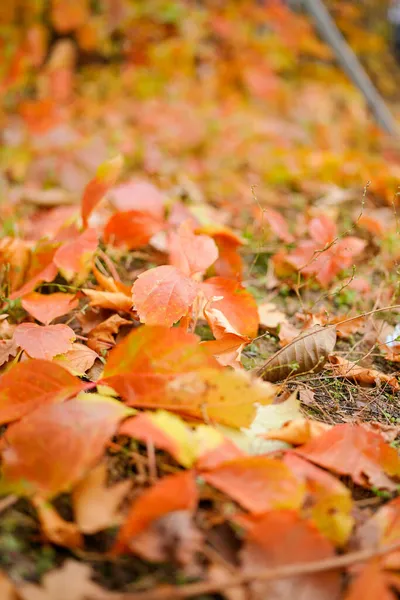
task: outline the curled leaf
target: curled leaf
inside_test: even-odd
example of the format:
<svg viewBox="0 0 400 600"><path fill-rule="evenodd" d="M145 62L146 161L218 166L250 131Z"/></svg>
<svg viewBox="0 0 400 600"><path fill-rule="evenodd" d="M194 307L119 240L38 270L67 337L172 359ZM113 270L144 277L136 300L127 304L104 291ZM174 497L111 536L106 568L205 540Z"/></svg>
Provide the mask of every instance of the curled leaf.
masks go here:
<svg viewBox="0 0 400 600"><path fill-rule="evenodd" d="M332 327L323 327L316 325L297 337L289 344L270 357L264 365L257 370L257 375L261 376L265 380L273 382L282 380L292 375L297 375L308 372L319 372L323 367L329 354L331 354L336 342L336 330Z"/></svg>

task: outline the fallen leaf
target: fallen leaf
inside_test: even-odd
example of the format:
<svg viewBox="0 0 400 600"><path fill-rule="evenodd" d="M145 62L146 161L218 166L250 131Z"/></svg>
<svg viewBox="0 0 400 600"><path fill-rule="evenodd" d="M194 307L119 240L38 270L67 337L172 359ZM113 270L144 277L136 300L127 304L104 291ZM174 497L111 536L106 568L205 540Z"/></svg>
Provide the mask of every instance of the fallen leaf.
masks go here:
<svg viewBox="0 0 400 600"><path fill-rule="evenodd" d="M132 312L132 308L133 302L131 296L128 296L121 292L111 292L99 290L86 289L82 289L82 292L89 298L90 302L89 301L90 306L95 307L124 312Z"/></svg>
<svg viewBox="0 0 400 600"><path fill-rule="evenodd" d="M97 353L89 347L81 343L73 343L71 349L65 353L54 357L53 361L59 364L76 376L81 377L92 367L95 361L99 357Z"/></svg>
<svg viewBox="0 0 400 600"><path fill-rule="evenodd" d="M101 356L115 345L114 335L118 333L120 328L124 326L133 326L134 323L115 314L108 318L92 329L90 331L88 335L87 344L89 348Z"/></svg>
<svg viewBox="0 0 400 600"><path fill-rule="evenodd" d="M287 322L287 318L285 314L277 309L276 305L270 302L266 302L258 306L258 313L260 324L260 326L266 329L271 332L276 332L278 327Z"/></svg>
<svg viewBox="0 0 400 600"><path fill-rule="evenodd" d="M8 281L11 293L19 289L24 283L28 270L31 257L31 253L30 244L24 240L10 237L3 237L0 241L0 265L3 267L7 266L8 274Z"/></svg>
<svg viewBox="0 0 400 600"><path fill-rule="evenodd" d="M18 595L16 587L12 580L8 578L6 574L0 571L0 597L4 600L21 600L21 596Z"/></svg>
<svg viewBox="0 0 400 600"><path fill-rule="evenodd" d="M265 568L273 569L286 565L318 561L335 557L334 549L331 543L322 536L312 523L302 519L296 512L287 510L272 510L256 521L248 533L246 542L241 552L241 563L245 572ZM261 599L286 600L290 598L306 598L310 600L331 600L339 598L341 586L341 573L337 570L268 581L253 581L250 585L252 596L255 600Z"/></svg>
<svg viewBox="0 0 400 600"><path fill-rule="evenodd" d="M2 485L22 495L36 493L44 498L48 498L68 489L85 475L101 457L108 442L115 432L119 421L129 415L131 411L119 402L96 394L83 394L68 402L42 406L9 427L4 436L5 443L2 450L3 466L3 478Z"/></svg>
<svg viewBox="0 0 400 600"><path fill-rule="evenodd" d="M220 339L201 342L201 345L205 347L216 359L222 366L230 366L236 369L242 369L241 356L243 350L252 340L246 336L231 332L227 332ZM221 327L225 320L223 315L218 311L214 310L212 318L219 321ZM229 327L228 322L225 326ZM218 317L216 313L220 313Z"/></svg>
<svg viewBox="0 0 400 600"><path fill-rule="evenodd" d="M18 352L18 346L14 338L8 339L0 340L0 366L6 363L11 357L15 357Z"/></svg>
<svg viewBox="0 0 400 600"><path fill-rule="evenodd" d="M93 256L98 246L98 237L95 229L86 229L79 237L61 246L56 252L54 258L54 262L65 279L69 282L73 281L78 285L85 281L90 271Z"/></svg>
<svg viewBox="0 0 400 600"><path fill-rule="evenodd" d="M288 422L278 429L272 429L261 435L264 439L275 440L279 440L295 446L305 444L314 439L326 431L328 431L333 426L321 422L305 418L299 418Z"/></svg>
<svg viewBox="0 0 400 600"><path fill-rule="evenodd" d="M368 562L363 566L358 574L352 580L346 593L344 600L367 600L396 600L397 596L391 589L390 579L383 570L379 558Z"/></svg>
<svg viewBox="0 0 400 600"><path fill-rule="evenodd" d="M394 391L400 391L400 385L395 375L389 375L372 368L366 368L339 356L331 355L328 360L332 366L333 375L345 378L366 386L385 384L389 385Z"/></svg>
<svg viewBox="0 0 400 600"><path fill-rule="evenodd" d="M32 316L37 320L46 325L57 318L67 314L78 307L78 300L74 294L63 293L59 292L51 294L41 294L33 291L23 297L21 300L22 307Z"/></svg>
<svg viewBox="0 0 400 600"><path fill-rule="evenodd" d="M75 486L72 493L72 502L76 524L80 532L86 535L90 535L121 523L122 518L118 511L119 506L127 494L131 486L131 480L122 481L111 486L106 486L107 472L105 463L101 463L89 472L86 477Z"/></svg>
<svg viewBox="0 0 400 600"><path fill-rule="evenodd" d="M23 296L31 292L38 286L44 282L52 282L57 275L58 271L57 267L53 261L54 255L59 245L52 242L44 242L39 242L33 252L32 251L28 270L24 277L25 283L10 295L10 299L15 299Z"/></svg>
<svg viewBox="0 0 400 600"><path fill-rule="evenodd" d="M400 476L400 458L396 450L384 442L382 436L359 425L345 424L339 424L309 442L296 450L297 454L324 468L343 475L350 475L355 483L364 487L370 487L374 486L380 489L396 490L397 486L391 478Z"/></svg>
<svg viewBox="0 0 400 600"><path fill-rule="evenodd" d="M358 527L355 536L356 541L360 545L361 549L365 549L369 548L373 545L378 546L388 546L396 544L400 541L400 499L398 497L391 500L384 505L379 507L375 513ZM400 561L400 550L396 549L381 557L380 561L383 568L395 571L399 569Z"/></svg>
<svg viewBox="0 0 400 600"><path fill-rule="evenodd" d="M58 403L76 394L83 389L85 384L60 366L48 361L32 359L15 365L8 371L0 377L0 425L19 419L44 404Z"/></svg>
<svg viewBox="0 0 400 600"><path fill-rule="evenodd" d="M18 593L22 600L85 600L93 596L97 600L112 600L112 595L91 580L92 570L89 566L73 560L69 559L60 567L52 570L43 577L41 586L31 583L22 585L18 589Z"/></svg>
<svg viewBox="0 0 400 600"><path fill-rule="evenodd" d="M209 224L197 229L197 233L203 233L213 238L218 248L218 257L215 263L212 265L211 270L216 275L225 278L232 278L236 280L241 280L243 269L243 262L241 257L238 252L238 248L244 244L244 240L229 228L222 226Z"/></svg>
<svg viewBox="0 0 400 600"><path fill-rule="evenodd" d="M174 266L165 265L147 270L138 277L132 288L133 301L141 321L150 325L162 325L170 327L188 313L198 293L198 285Z"/></svg>
<svg viewBox="0 0 400 600"><path fill-rule="evenodd" d="M126 212L119 212L113 215L106 224L104 231L104 239L105 243L110 243L116 246L123 246L129 250L146 246L154 235L165 228L164 220L159 218L148 212L133 210Z"/></svg>
<svg viewBox="0 0 400 600"><path fill-rule="evenodd" d="M162 221L164 214L164 209L165 199L163 194L159 191L157 187L150 183L145 181L139 181L131 180L112 189L110 193L110 201L119 212L134 211L147 212Z"/></svg>
<svg viewBox="0 0 400 600"><path fill-rule="evenodd" d="M206 482L227 494L244 508L253 513L262 513L272 509L282 509L289 508L298 509L302 505L305 492L305 485L297 479L289 468L281 461L263 456L257 457L240 457L218 465L214 469L202 473L202 477Z"/></svg>
<svg viewBox="0 0 400 600"><path fill-rule="evenodd" d="M126 519L118 534L114 549L114 553L120 554L129 550L131 541L137 536L144 531L155 521L168 514L172 514L178 511L183 511L187 510L193 512L197 506L198 498L198 494L193 471L186 471L165 477L160 480L149 489L144 491L140 497L134 501Z"/></svg>
<svg viewBox="0 0 400 600"><path fill-rule="evenodd" d="M82 203L82 219L84 227L87 227L89 216L106 193L116 182L122 170L124 161L122 155L117 155L116 157L100 165L96 172L96 176L87 184L83 194Z"/></svg>
<svg viewBox="0 0 400 600"><path fill-rule="evenodd" d="M185 275L189 277L198 274L204 273L218 258L218 249L214 241L210 236L202 235L196 235L193 230L191 223L187 221L181 224L177 232L170 232L169 237L169 261L171 265L175 267Z"/></svg>
<svg viewBox="0 0 400 600"><path fill-rule="evenodd" d="M72 349L75 333L69 326L63 324L51 325L39 325L32 323L22 323L16 327L14 334L15 342L32 358L50 360L57 355L65 353Z"/></svg>
<svg viewBox="0 0 400 600"><path fill-rule="evenodd" d="M76 524L71 522L65 521L58 513L48 501L44 500L38 496L32 496L32 502L36 509L40 523L42 533L49 542L67 548L83 548L83 539Z"/></svg>
<svg viewBox="0 0 400 600"><path fill-rule="evenodd" d="M275 382L286 378L292 375L296 375L307 372L319 372L323 367L329 354L331 354L336 342L336 332L334 328L315 326L302 333L289 344L270 357L263 366L256 370L257 375L268 381Z"/></svg>
<svg viewBox="0 0 400 600"><path fill-rule="evenodd" d="M267 221L273 232L277 237L286 243L291 243L295 241L293 235L289 231L288 225L286 221L282 215L277 211L269 207L270 208L262 210L262 217Z"/></svg>

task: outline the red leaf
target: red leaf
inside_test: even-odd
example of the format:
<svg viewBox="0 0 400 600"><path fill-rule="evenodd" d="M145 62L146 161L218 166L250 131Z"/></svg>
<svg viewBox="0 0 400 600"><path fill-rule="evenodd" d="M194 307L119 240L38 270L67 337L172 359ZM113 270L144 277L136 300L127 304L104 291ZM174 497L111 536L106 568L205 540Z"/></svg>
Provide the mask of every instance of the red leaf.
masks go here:
<svg viewBox="0 0 400 600"><path fill-rule="evenodd" d="M222 464L212 470L202 474L203 478L211 485L224 492L249 511L255 513L261 513L274 508L299 508L302 504L305 491L304 484L297 479L283 462L263 456L238 458Z"/></svg>
<svg viewBox="0 0 400 600"><path fill-rule="evenodd" d="M20 418L44 404L58 403L79 392L86 385L59 365L43 360L31 360L19 363L10 370L0 377L0 425Z"/></svg>
<svg viewBox="0 0 400 600"><path fill-rule="evenodd" d="M108 222L104 230L104 242L119 246L124 246L130 249L138 248L147 245L152 236L164 228L164 223L162 219L144 211L131 210L127 212L120 212L113 215Z"/></svg>
<svg viewBox="0 0 400 600"><path fill-rule="evenodd" d="M303 520L295 511L269 511L256 521L250 530L244 547L241 552L242 564L246 571L266 568L273 569L286 565L312 562L334 557L334 549L331 543L322 536L312 524ZM337 570L329 572L316 573L263 582L255 579L250 588L253 598L264 598L280 600L300 597L315 600L330 600L339 598L341 586L341 573Z"/></svg>
<svg viewBox="0 0 400 600"><path fill-rule="evenodd" d="M326 245L332 242L337 236L337 228L335 223L328 217L324 215L320 216L312 219L309 223L308 228L310 235L314 241L318 244L320 244L322 248Z"/></svg>
<svg viewBox="0 0 400 600"><path fill-rule="evenodd" d="M164 204L165 200L163 194L159 191L157 187L152 184L145 181L130 181L114 188L110 194L112 204L121 212L130 211L137 211L150 213L160 221L164 218Z"/></svg>
<svg viewBox="0 0 400 600"><path fill-rule="evenodd" d="M115 184L119 176L123 166L123 157L119 155L114 158L102 164L97 170L95 178L93 179L87 184L83 194L82 203L82 217L83 225L87 227L89 216L108 190Z"/></svg>
<svg viewBox="0 0 400 600"><path fill-rule="evenodd" d="M189 222L185 222L179 228L177 233L171 232L169 240L170 264L174 266L187 276L191 276L198 273L202 273L216 261L218 257L218 249L214 241L211 237L204 235L196 235L193 231L193 227Z"/></svg>
<svg viewBox="0 0 400 600"><path fill-rule="evenodd" d="M129 414L125 406L117 401L103 398L93 394L84 394L84 398L74 399L64 403L45 406L39 408L8 428L4 437L5 443L2 453L3 459L3 473L5 484L19 493L25 494L38 493L42 496L49 497L68 489L86 474L88 470L100 459L108 442L113 435L120 420Z"/></svg>
<svg viewBox="0 0 400 600"><path fill-rule="evenodd" d="M35 358L50 360L55 356L66 352L72 349L72 344L75 338L75 333L69 326L62 324L42 326L32 323L22 323L16 327L14 334L14 338L16 342L30 357Z"/></svg>
<svg viewBox="0 0 400 600"><path fill-rule="evenodd" d="M133 503L127 518L118 535L114 548L114 553L120 553L129 549L129 544L132 539L140 533L147 529L152 522L169 513L177 511L187 510L194 511L198 501L198 495L193 471L186 471L165 477L147 490Z"/></svg>
<svg viewBox="0 0 400 600"><path fill-rule="evenodd" d="M148 270L139 276L133 286L132 291L133 301L141 321L150 325L162 325L171 327L176 322L187 314L197 295L198 285L174 266L165 265Z"/></svg>
<svg viewBox="0 0 400 600"><path fill-rule="evenodd" d="M22 298L21 303L24 309L37 320L44 324L48 324L56 318L67 314L78 306L78 301L74 294L61 293L61 292L46 295L35 292L31 292Z"/></svg>
<svg viewBox="0 0 400 600"><path fill-rule="evenodd" d="M83 280L89 271L92 258L98 246L98 238L95 229L87 229L76 239L66 243L58 249L54 257L54 262L60 270L65 278L69 281L77 275Z"/></svg>
<svg viewBox="0 0 400 600"><path fill-rule="evenodd" d="M263 216L267 221L275 235L279 238L286 243L293 243L294 239L293 235L289 231L287 223L281 214L277 211L271 208L263 210Z"/></svg>
<svg viewBox="0 0 400 600"><path fill-rule="evenodd" d="M209 302L205 311L205 315L207 318L214 335L218 339L224 336L226 331L222 330L218 322L212 318L212 309L214 308L223 313L232 328L238 333L250 337L256 337L259 325L259 318L257 305L254 298L240 283L233 280L220 277L215 277L205 281L201 284L201 288ZM213 297L222 297L222 299L211 301Z"/></svg>
<svg viewBox="0 0 400 600"><path fill-rule="evenodd" d="M382 436L359 425L345 424L340 424L327 431L318 437L296 450L296 453L325 468L343 475L350 475L357 484L367 487L374 486L394 491L398 487L388 476L400 476L400 458L396 450L385 443Z"/></svg>
<svg viewBox="0 0 400 600"><path fill-rule="evenodd" d="M207 225L196 231L203 233L213 238L217 246L219 255L217 260L212 267L212 271L218 276L240 280L242 278L243 264L242 258L238 253L238 247L243 245L244 241L233 231L226 227L215 225Z"/></svg>

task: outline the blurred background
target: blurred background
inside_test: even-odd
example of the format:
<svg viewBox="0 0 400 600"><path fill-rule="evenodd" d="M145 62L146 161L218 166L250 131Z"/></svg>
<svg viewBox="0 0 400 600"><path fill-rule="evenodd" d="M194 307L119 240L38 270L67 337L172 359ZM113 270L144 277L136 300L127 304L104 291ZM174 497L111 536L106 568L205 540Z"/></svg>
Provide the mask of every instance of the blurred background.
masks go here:
<svg viewBox="0 0 400 600"><path fill-rule="evenodd" d="M364 99L340 68L330 47L318 36L309 15L278 0L9 0L0 3L1 50L0 83L2 106L0 117L2 147L0 157L2 195L7 201L2 211L3 228L9 235L16 226L14 208L22 197L37 205L67 205L78 202L83 188L101 162L118 152L125 154L127 174L146 178L188 202L201 204L205 200L222 211L228 207L230 224L251 222L260 206L309 205L344 190L359 200L361 190L374 174L370 192L377 203L392 203L400 175L397 146L384 137L372 117ZM399 92L400 72L393 50L393 30L387 20L388 3L381 0L326 0L335 22L395 115Z"/></svg>

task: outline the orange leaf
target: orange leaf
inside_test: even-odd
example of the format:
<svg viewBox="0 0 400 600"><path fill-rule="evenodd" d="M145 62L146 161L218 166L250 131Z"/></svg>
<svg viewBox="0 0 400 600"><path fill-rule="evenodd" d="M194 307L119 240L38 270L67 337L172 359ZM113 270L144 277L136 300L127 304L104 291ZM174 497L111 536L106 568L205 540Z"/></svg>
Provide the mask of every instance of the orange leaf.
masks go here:
<svg viewBox="0 0 400 600"><path fill-rule="evenodd" d="M342 357L334 355L329 356L329 362L331 363L334 375L358 382L359 384L368 386L373 385L378 385L381 383L385 383L391 387L395 391L400 391L400 385L395 375L389 375L375 369L363 367Z"/></svg>
<svg viewBox="0 0 400 600"><path fill-rule="evenodd" d="M215 277L205 281L201 284L201 288L209 302L204 311L214 335L217 339L221 338L226 332L226 327L222 327L217 318L213 318L212 310L215 308L223 314L229 323L230 327L240 334L250 337L256 337L259 325L259 318L257 305L254 298L240 283L233 280L220 277Z"/></svg>
<svg viewBox="0 0 400 600"><path fill-rule="evenodd" d="M145 181L130 181L113 188L110 194L110 200L117 210L121 212L130 211L137 211L150 213L160 221L164 218L164 206L165 202L164 195L159 191L157 187L150 183Z"/></svg>
<svg viewBox="0 0 400 600"><path fill-rule="evenodd" d="M13 292L23 285L29 265L31 255L30 246L28 242L16 238L4 237L0 241L0 264L7 266L10 291Z"/></svg>
<svg viewBox="0 0 400 600"><path fill-rule="evenodd" d="M246 571L266 568L273 569L286 565L312 562L334 557L334 549L331 543L322 536L312 523L304 520L295 512L286 510L274 510L267 513L255 522L249 531L245 545L241 552L242 566ZM329 572L315 573L287 578L281 580L263 581L254 580L250 585L252 597L257 598L286 599L299 597L299 593L305 598L323 600L331 600L335 598L339 598L341 586L341 573L337 570Z"/></svg>
<svg viewBox="0 0 400 600"><path fill-rule="evenodd" d="M121 292L111 292L87 289L82 289L82 291L90 300L90 306L108 309L111 310L125 312L132 312L132 298Z"/></svg>
<svg viewBox="0 0 400 600"><path fill-rule="evenodd" d="M305 444L314 439L332 427L331 425L321 422L304 418L302 419L296 419L288 421L279 429L270 429L265 433L259 435L265 439L279 440L295 446Z"/></svg>
<svg viewBox="0 0 400 600"><path fill-rule="evenodd" d="M58 246L52 243L46 242L39 242L39 243L35 250L31 256L30 265L25 277L26 283L21 287L10 295L10 299L18 298L27 294L35 289L39 285L44 282L50 282L54 280L57 274L58 270L53 261L54 256Z"/></svg>
<svg viewBox="0 0 400 600"><path fill-rule="evenodd" d="M305 492L305 485L297 479L283 462L263 456L257 457L242 457L220 464L214 469L202 474L203 478L211 485L224 492L246 509L254 513L261 513L276 508L289 508L298 509L302 504Z"/></svg>
<svg viewBox="0 0 400 600"><path fill-rule="evenodd" d="M9 360L11 356L15 357L18 351L18 346L16 343L14 338L10 339L6 339L0 340L0 367Z"/></svg>
<svg viewBox="0 0 400 600"><path fill-rule="evenodd" d="M212 271L218 276L240 280L242 276L243 266L242 259L237 250L239 246L243 246L244 242L236 233L226 227L215 225L208 225L200 228L197 232L206 234L213 238L217 246L219 254L217 261L212 265Z"/></svg>
<svg viewBox="0 0 400 600"><path fill-rule="evenodd" d="M164 221L147 212L132 210L127 212L120 212L113 215L105 226L104 233L104 242L119 246L123 246L129 249L139 248L147 245L150 239L158 232L164 228Z"/></svg>
<svg viewBox="0 0 400 600"><path fill-rule="evenodd" d="M114 548L114 553L121 553L129 549L129 543L136 536L147 529L151 523L169 513L186 510L194 511L198 501L198 495L196 486L194 473L191 471L186 471L165 477L143 493L138 499L134 501L124 524L119 532Z"/></svg>
<svg viewBox="0 0 400 600"><path fill-rule="evenodd" d="M14 338L16 342L30 357L35 358L50 360L55 356L66 352L72 349L72 344L75 338L75 332L68 326L63 324L51 325L39 325L32 323L22 323L16 327L14 334Z"/></svg>
<svg viewBox="0 0 400 600"><path fill-rule="evenodd" d="M54 544L69 548L83 548L84 542L76 524L71 522L65 521L49 503L38 496L33 496L32 501L36 509L41 526L42 533L44 534L45 538Z"/></svg>
<svg viewBox="0 0 400 600"><path fill-rule="evenodd" d="M78 307L78 301L75 295L60 292L46 295L38 293L33 291L23 297L21 303L24 309L37 320L47 325L56 318L66 314Z"/></svg>
<svg viewBox="0 0 400 600"><path fill-rule="evenodd" d="M96 359L99 358L97 353L89 347L81 343L73 343L71 349L65 353L57 356L52 361L56 362L72 373L73 375L82 376L92 367Z"/></svg>
<svg viewBox="0 0 400 600"><path fill-rule="evenodd" d="M363 566L361 570L352 581L346 594L344 600L396 600L397 595L390 590L390 579L385 573L379 560L375 559L370 561Z"/></svg>
<svg viewBox="0 0 400 600"><path fill-rule="evenodd" d="M19 363L0 377L0 425L20 418L37 408L43 404L58 403L77 393L83 389L85 384L73 376L66 370L54 363L42 360L31 360Z"/></svg>
<svg viewBox="0 0 400 600"><path fill-rule="evenodd" d="M54 257L54 262L66 279L70 281L77 275L79 281L83 281L89 272L92 258L98 246L98 238L95 229L87 229L76 239L66 243L57 250Z"/></svg>
<svg viewBox="0 0 400 600"><path fill-rule="evenodd" d="M93 394L83 394L83 397L74 399L64 403L45 406L39 408L8 428L4 436L5 443L2 451L4 484L18 493L25 494L38 493L44 497L50 497L68 489L86 474L101 457L108 442L115 432L119 421L129 414L128 410L119 402Z"/></svg>
<svg viewBox="0 0 400 600"><path fill-rule="evenodd" d="M114 337L113 336L117 334L122 326L133 326L133 322L123 318L116 314L115 314L110 317L91 329L88 335L87 345L94 351L101 355L106 351L107 351L115 345Z"/></svg>
<svg viewBox="0 0 400 600"><path fill-rule="evenodd" d="M218 249L214 241L211 237L204 235L196 235L193 231L193 227L189 222L185 222L179 227L178 232L171 232L169 238L170 264L174 266L187 276L191 276L200 273L202 273L216 261L218 257Z"/></svg>
<svg viewBox="0 0 400 600"><path fill-rule="evenodd" d="M181 318L187 314L197 295L198 285L174 266L165 265L147 270L138 277L132 288L133 301L141 321L150 325L162 325L170 327Z"/></svg>
<svg viewBox="0 0 400 600"><path fill-rule="evenodd" d="M313 440L296 450L296 453L325 468L343 475L350 475L357 484L366 487L374 486L381 489L396 490L397 486L389 476L400 476L400 458L396 450L385 443L382 436L359 425L341 424L333 427Z"/></svg>
<svg viewBox="0 0 400 600"><path fill-rule="evenodd" d="M250 338L233 333L227 333L219 339L201 342L201 345L211 353L222 366L230 366L234 368L242 368L241 361L241 355L243 348L251 342Z"/></svg>
<svg viewBox="0 0 400 600"><path fill-rule="evenodd" d="M84 227L87 227L89 216L106 193L115 183L119 176L123 166L123 158L121 155L117 155L116 157L100 165L96 173L96 177L87 184L83 194L82 203L82 219Z"/></svg>

